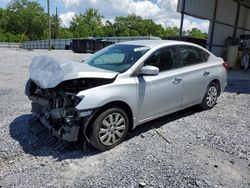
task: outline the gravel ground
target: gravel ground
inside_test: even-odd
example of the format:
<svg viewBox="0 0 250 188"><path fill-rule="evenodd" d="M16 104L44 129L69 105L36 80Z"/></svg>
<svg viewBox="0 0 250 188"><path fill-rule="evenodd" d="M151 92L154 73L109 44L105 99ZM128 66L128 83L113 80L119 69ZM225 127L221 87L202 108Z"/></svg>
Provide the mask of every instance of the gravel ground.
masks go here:
<svg viewBox="0 0 250 188"><path fill-rule="evenodd" d="M219 99L217 104L212 110L202 111L195 107L170 115L140 126L131 134L127 140L112 150L101 153L91 149L85 151L77 150L71 150L57 151L45 145L29 131L28 121L31 117L30 112L30 102L24 94L24 86L28 76L28 67L33 56L45 54L79 61L88 55L75 54L70 51L55 51L49 52L41 50L31 51L26 51L10 49L1 49L0 54L0 119L0 187L233 187L250 187L250 86L250 72L245 76L244 93L238 92L237 84L242 87L239 80L230 82L227 92L223 93ZM171 143L166 142L155 130L159 130Z"/></svg>

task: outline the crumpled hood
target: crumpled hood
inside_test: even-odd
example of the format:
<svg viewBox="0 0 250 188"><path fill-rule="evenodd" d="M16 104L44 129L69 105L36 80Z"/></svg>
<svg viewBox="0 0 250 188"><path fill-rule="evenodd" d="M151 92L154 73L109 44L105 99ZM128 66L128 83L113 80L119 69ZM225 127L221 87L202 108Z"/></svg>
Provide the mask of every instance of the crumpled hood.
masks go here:
<svg viewBox="0 0 250 188"><path fill-rule="evenodd" d="M119 73L94 67L84 63L80 63L62 59L46 56L37 56L33 58L33 59L29 69L29 74L32 81L33 81L43 89L52 88L56 86L60 83L64 81L69 80L81 78L101 78L112 79Z"/></svg>

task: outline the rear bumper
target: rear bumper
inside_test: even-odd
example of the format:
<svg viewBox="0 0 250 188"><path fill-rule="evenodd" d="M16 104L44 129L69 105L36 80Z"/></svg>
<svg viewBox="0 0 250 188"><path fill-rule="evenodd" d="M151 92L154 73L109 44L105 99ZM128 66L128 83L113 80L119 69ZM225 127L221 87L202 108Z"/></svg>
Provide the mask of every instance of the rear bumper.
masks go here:
<svg viewBox="0 0 250 188"><path fill-rule="evenodd" d="M220 88L222 93L226 88L227 86L227 76L225 73L225 76L221 79L220 84Z"/></svg>

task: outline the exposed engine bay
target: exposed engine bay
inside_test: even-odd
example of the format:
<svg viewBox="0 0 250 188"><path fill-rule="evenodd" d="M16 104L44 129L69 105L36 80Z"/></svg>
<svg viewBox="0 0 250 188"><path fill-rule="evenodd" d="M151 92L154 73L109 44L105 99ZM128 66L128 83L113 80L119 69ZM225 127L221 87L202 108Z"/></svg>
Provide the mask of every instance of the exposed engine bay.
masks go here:
<svg viewBox="0 0 250 188"><path fill-rule="evenodd" d="M26 94L32 102L32 112L36 117L41 124L46 127L53 136L59 137L64 140L72 142L78 140L79 132L81 126L85 126L84 123L86 118L90 117L93 113L95 109L92 109L84 111L79 111L75 108L82 100L82 98L76 96L81 91L91 88L111 83L115 79L91 78L78 78L80 79L68 80L63 82L53 88L45 89L42 88L30 79L27 83L25 92Z"/></svg>

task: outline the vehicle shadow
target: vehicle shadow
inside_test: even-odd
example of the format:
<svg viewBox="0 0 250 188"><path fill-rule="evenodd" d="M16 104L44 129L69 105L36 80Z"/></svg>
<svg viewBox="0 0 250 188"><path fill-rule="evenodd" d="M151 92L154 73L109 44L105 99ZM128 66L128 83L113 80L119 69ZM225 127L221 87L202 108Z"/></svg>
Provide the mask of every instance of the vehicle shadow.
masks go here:
<svg viewBox="0 0 250 188"><path fill-rule="evenodd" d="M52 157L57 159L57 161L61 161L67 159L75 159L82 158L86 156L96 155L97 154L101 152L96 150L90 148L84 149L84 152L82 149L80 145L76 145L75 143L63 149L56 149L44 143L44 139L47 139L45 138L43 139L35 135L35 133L30 129L30 125L29 121L33 118L31 114L26 114L20 116L15 119L10 123L9 128L10 136L19 143L25 153L35 156L52 156Z"/></svg>
<svg viewBox="0 0 250 188"><path fill-rule="evenodd" d="M127 139L131 139L132 138L148 131L154 128L156 129L161 127L166 124L177 120L185 117L188 116L201 112L203 110L198 106L194 106L189 108L173 113L151 121L138 126L131 132L127 138Z"/></svg>
<svg viewBox="0 0 250 188"><path fill-rule="evenodd" d="M96 150L90 146L89 146L83 150L79 145L74 144L73 147L68 147L62 150L59 150L49 146L44 143L44 140L36 136L34 132L31 131L29 122L32 117L31 113L30 114L22 115L16 118L10 125L10 136L19 143L25 153L35 156L51 156L57 159L57 161L61 161L67 159L76 159L101 153L101 152ZM127 140L139 135L149 130L154 128L158 128L168 123L190 115L197 113L201 111L201 109L197 107L193 107L174 113L141 125L139 126L132 132L128 135Z"/></svg>

